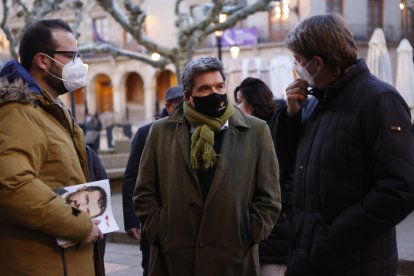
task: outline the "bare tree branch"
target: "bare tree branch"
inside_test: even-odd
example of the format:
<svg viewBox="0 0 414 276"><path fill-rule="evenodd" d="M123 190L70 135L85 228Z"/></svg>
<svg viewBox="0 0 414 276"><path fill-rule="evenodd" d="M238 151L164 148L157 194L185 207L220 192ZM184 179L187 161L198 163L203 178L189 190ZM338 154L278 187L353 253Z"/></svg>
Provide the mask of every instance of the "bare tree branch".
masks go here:
<svg viewBox="0 0 414 276"><path fill-rule="evenodd" d="M81 23L83 19L82 12L83 3L80 1L74 1L74 2L69 5L69 6L74 12L75 19L73 23L71 25L71 29L76 33L75 37L77 38L81 35L80 34L77 30L78 30Z"/></svg>
<svg viewBox="0 0 414 276"><path fill-rule="evenodd" d="M124 49L120 49L120 48L107 43L103 43L99 44L92 44L86 45L79 47L79 51L83 53L90 52L99 53L97 52L104 53L108 53L116 57L119 56L126 57L146 63L152 66L157 68L165 66L171 62L170 60L164 58L159 60L160 61L155 61L151 59L146 55L141 54L134 51Z"/></svg>
<svg viewBox="0 0 414 276"><path fill-rule="evenodd" d="M205 30L205 34L207 35L212 33L216 31L223 30L233 27L235 25L241 20L248 17L248 16L261 11L265 11L268 10L269 5L272 0L259 0L254 3L254 4L243 6L245 7L241 9L237 9L237 11L227 17L226 21L222 23L220 23L213 25L208 26Z"/></svg>
<svg viewBox="0 0 414 276"><path fill-rule="evenodd" d="M2 0L3 6L3 17L0 26L4 33L5 33L6 37L10 43L10 53L13 58L16 59L18 58L18 54L16 50L17 46L16 40L15 37L7 24L8 17L9 15L9 10L10 12L7 2L7 0Z"/></svg>
<svg viewBox="0 0 414 276"><path fill-rule="evenodd" d="M96 0L96 2L118 22L123 28L125 30L131 31L130 23L128 18L123 11L121 11L116 1L110 0Z"/></svg>
<svg viewBox="0 0 414 276"><path fill-rule="evenodd" d="M180 28L179 37L179 45L187 50L187 58L192 58L192 53L203 39L216 31L221 31L232 27L235 25L241 20L259 11L267 11L272 0L258 0L253 4L247 5L245 0L235 1L237 5L229 6L223 6L223 2L216 0L213 6L207 15L205 19L200 22L195 22L186 28ZM225 12L228 16L225 22L219 23L218 19L220 12Z"/></svg>
<svg viewBox="0 0 414 276"><path fill-rule="evenodd" d="M177 44L167 47L160 45L147 36L144 29L147 14L134 0L123 0L124 6L120 7L117 0L94 0L105 11L128 33L133 37L136 42L144 47L147 52L157 52L162 56L161 60L157 61L150 59L148 55L133 51L124 49L108 43L92 44L80 47L81 51L88 52L108 53L116 57L121 56L137 60L158 68L170 63L174 64L179 82L182 68L187 60L192 58L194 52L203 39L216 31L222 31L233 26L238 22L259 11L266 11L271 0L257 0L252 4L247 4L246 0L225 1L221 0L212 0L205 5L206 11L205 16L191 20L189 12L181 12L180 7L184 0L176 0L174 11L176 18L175 24L177 28ZM78 28L82 19L82 4L86 0L35 0L31 11L23 0L16 0L21 9L17 16L23 17L26 26L52 12L60 10L63 6L68 6L74 11L75 21L72 25L74 31ZM7 24L9 14L7 0L3 0L3 18L0 26L4 31L11 44L11 48L16 49L19 36L15 37ZM229 16L225 22L219 23L219 13L225 13ZM17 57L16 50L13 55Z"/></svg>
<svg viewBox="0 0 414 276"><path fill-rule="evenodd" d="M214 3L213 8L209 11L207 15L203 20L199 21L196 20L190 25L185 28L180 28L179 35L179 37L184 36L189 36L197 30L202 30L204 29L212 23L214 22L218 22L218 17L223 8L223 4L222 1L218 0L214 0L213 3Z"/></svg>
<svg viewBox="0 0 414 276"><path fill-rule="evenodd" d="M34 0L31 10L24 0L16 0L16 3L21 10L15 14L17 15L15 16L23 18L24 22L23 26L29 26L35 22L40 20L49 14L58 11L62 9L62 4L69 7L71 11L73 11L75 15L75 21L71 26L75 33L79 26L82 19L81 9L82 7L82 0L71 0L67 1L61 0ZM3 17L1 22L0 27L5 34L10 44L10 53L13 58L18 58L17 47L21 39L24 29L19 30L17 34L14 34L10 27L8 23L10 16L10 10L6 0L2 0L3 10Z"/></svg>
<svg viewBox="0 0 414 276"><path fill-rule="evenodd" d="M99 5L113 17L115 21L119 23L123 28L125 30L131 34L138 43L142 45L148 50L152 52L156 52L165 57L172 58L172 53L171 49L166 48L159 45L147 37L142 30L142 26L144 22L146 15L142 10L141 13L137 18L137 22L131 22L126 15L124 11L121 10L116 1L112 0L96 0Z"/></svg>

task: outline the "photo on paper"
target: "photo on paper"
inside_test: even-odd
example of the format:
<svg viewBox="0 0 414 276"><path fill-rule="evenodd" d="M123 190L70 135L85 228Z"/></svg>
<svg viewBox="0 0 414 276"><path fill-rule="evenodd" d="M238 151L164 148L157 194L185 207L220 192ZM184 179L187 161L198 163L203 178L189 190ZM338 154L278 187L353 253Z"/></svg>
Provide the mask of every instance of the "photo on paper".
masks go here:
<svg viewBox="0 0 414 276"><path fill-rule="evenodd" d="M55 189L54 192L58 194L70 205L75 209L89 213L91 219L101 221L98 225L100 231L104 234L120 230L116 222L112 211L111 200L111 194L109 180L107 179L98 181L81 184ZM73 242L58 238L58 244L64 247L70 246L74 244Z"/></svg>

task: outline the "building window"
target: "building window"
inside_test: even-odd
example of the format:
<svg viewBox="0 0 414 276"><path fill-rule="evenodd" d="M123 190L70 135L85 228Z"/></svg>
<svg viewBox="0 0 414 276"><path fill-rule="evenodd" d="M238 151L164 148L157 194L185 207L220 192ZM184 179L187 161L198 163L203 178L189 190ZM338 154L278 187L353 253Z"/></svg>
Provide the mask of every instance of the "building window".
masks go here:
<svg viewBox="0 0 414 276"><path fill-rule="evenodd" d="M368 0L368 36L370 37L374 30L378 27L383 27L383 0Z"/></svg>
<svg viewBox="0 0 414 276"><path fill-rule="evenodd" d="M326 5L327 5L326 9L328 13L333 14L343 14L343 0L327 0Z"/></svg>
<svg viewBox="0 0 414 276"><path fill-rule="evenodd" d="M100 42L104 42L108 41L108 35L109 31L108 30L108 19L105 17L101 17L103 18L95 18L94 17L92 26L93 30L93 42L99 43Z"/></svg>
<svg viewBox="0 0 414 276"><path fill-rule="evenodd" d="M289 16L290 12L289 5L289 0L283 0L281 1L275 1L273 6L269 13L269 35L270 41L283 41L285 38L289 30Z"/></svg>
<svg viewBox="0 0 414 276"><path fill-rule="evenodd" d="M130 50L136 51L142 53L146 52L145 51L145 47L138 43L135 39L130 33L125 30L124 29L123 36L123 48ZM142 25L141 33L145 34L143 35L148 35L146 22Z"/></svg>

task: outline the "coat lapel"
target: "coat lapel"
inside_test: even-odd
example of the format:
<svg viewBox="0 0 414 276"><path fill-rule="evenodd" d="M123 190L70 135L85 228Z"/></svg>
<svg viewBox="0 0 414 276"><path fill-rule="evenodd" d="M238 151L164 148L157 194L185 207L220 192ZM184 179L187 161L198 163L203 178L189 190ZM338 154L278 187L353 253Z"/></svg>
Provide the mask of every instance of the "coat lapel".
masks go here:
<svg viewBox="0 0 414 276"><path fill-rule="evenodd" d="M239 144L239 136L241 135L240 128L250 128L250 126L242 113L235 107L234 115L229 119L229 127L224 135L223 141L221 147L221 149L216 167L213 179L206 199L205 206L210 202L214 195L220 187L223 177L228 170L233 158L238 156L234 150L235 148L240 149L240 147L235 147L236 144Z"/></svg>
<svg viewBox="0 0 414 276"><path fill-rule="evenodd" d="M170 116L170 121L177 123L176 131L175 133L178 146L179 147L185 161L187 168L191 173L192 174L194 179L198 186L198 179L196 171L191 168L190 151L190 138L189 127L184 118L184 116L182 116L180 121L178 114L175 111L171 117Z"/></svg>

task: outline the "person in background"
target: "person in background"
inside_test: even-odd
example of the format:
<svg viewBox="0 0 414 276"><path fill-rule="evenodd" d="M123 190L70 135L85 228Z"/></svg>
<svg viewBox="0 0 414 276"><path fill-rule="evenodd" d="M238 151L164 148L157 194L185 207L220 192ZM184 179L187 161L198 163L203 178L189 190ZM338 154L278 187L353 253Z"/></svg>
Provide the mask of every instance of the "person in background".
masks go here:
<svg viewBox="0 0 414 276"><path fill-rule="evenodd" d="M90 182L108 179L108 177L104 167L100 160L97 152L87 145L85 147L86 151L88 166L88 173ZM105 253L106 243L106 234L104 234L102 239L98 239L98 240L94 245L94 252L95 256L94 260L95 266L95 270L100 272L98 275L105 275L104 257Z"/></svg>
<svg viewBox="0 0 414 276"><path fill-rule="evenodd" d="M259 245L260 276L283 276L286 270L286 263L289 247L289 242L288 219L291 214L291 198L292 192L291 187L293 166L293 162L287 165L276 144L276 132L279 112L281 107L285 104L283 100L274 101L272 92L266 84L261 80L256 78L248 77L235 89L234 94L235 101L240 109L244 114L255 116L267 122L271 133L276 153L277 153L279 163L281 196L282 208L281 215L274 226L270 235L263 241Z"/></svg>
<svg viewBox="0 0 414 276"><path fill-rule="evenodd" d="M77 42L69 26L59 18L39 21L27 27L20 42L19 53L21 63L15 60L7 62L0 71L0 153L0 215L2 219L0 230L0 275L95 275L100 273L94 267L93 243L102 236L97 223L93 222L87 212L76 210L52 190L86 182L89 178L87 168L87 160L82 130L74 121L68 109L58 97L84 86L86 82L87 70L77 49ZM59 247L56 241L57 237L80 244L66 248Z"/></svg>
<svg viewBox="0 0 414 276"><path fill-rule="evenodd" d="M97 110L94 115L87 114L85 118L84 123L80 126L83 127L83 128L85 136L85 144L96 152L99 150L100 142L100 133L102 129L102 123L100 120L99 115Z"/></svg>
<svg viewBox="0 0 414 276"><path fill-rule="evenodd" d="M137 183L134 195L135 211L143 222L145 233L150 245L149 275L198 275L227 275L250 276L259 275L258 243L267 237L276 222L280 209L280 197L277 160L270 132L265 122L256 118L245 115L228 102L222 63L216 57L200 57L187 63L183 71L182 78L184 93L184 102L169 117L153 122L141 159Z"/></svg>
<svg viewBox="0 0 414 276"><path fill-rule="evenodd" d="M292 154L296 154L293 183L293 210L291 244L286 275L334 275L338 276L359 275L393 276L397 274L398 259L395 226L414 210L414 140L409 109L399 93L390 85L380 80L370 73L364 60L357 60L357 49L351 33L341 18L334 15L316 15L303 20L288 35L285 41L286 46L292 51L298 78L287 87L287 108L280 113L277 133L286 133L280 145L298 142L296 149Z"/></svg>
<svg viewBox="0 0 414 276"><path fill-rule="evenodd" d="M139 128L132 141L131 151L124 176L123 189L122 193L123 199L124 226L127 233L132 239L140 240L140 248L142 252L142 262L143 274L144 276L148 275L149 254L149 245L144 232L141 232L142 226L138 218L135 214L132 197L135 186L138 173L139 163L152 123L150 123ZM181 86L176 86L168 89L165 95L165 107L161 114L161 118L170 115L183 101L183 90Z"/></svg>

